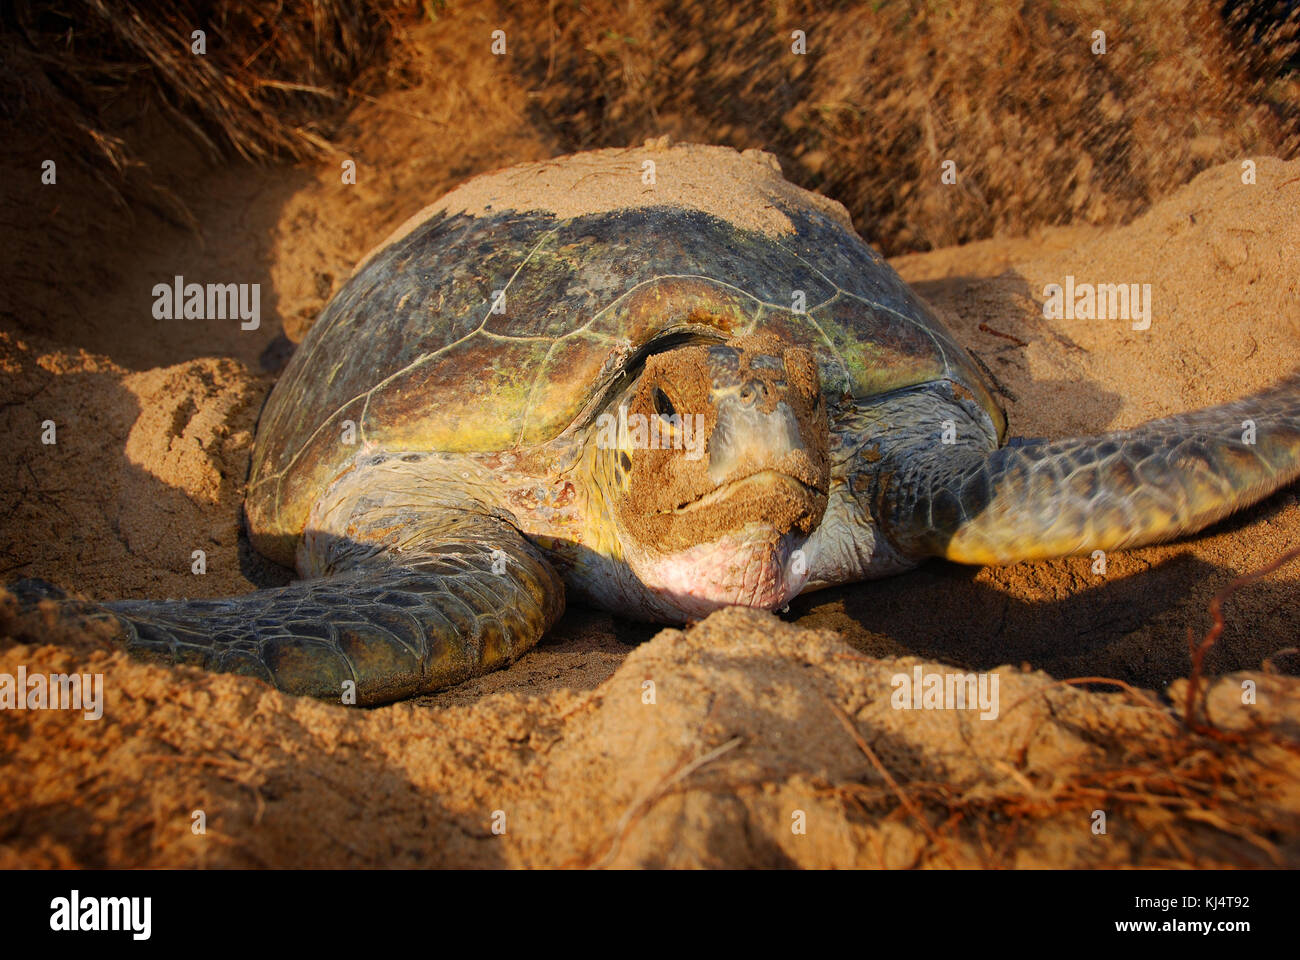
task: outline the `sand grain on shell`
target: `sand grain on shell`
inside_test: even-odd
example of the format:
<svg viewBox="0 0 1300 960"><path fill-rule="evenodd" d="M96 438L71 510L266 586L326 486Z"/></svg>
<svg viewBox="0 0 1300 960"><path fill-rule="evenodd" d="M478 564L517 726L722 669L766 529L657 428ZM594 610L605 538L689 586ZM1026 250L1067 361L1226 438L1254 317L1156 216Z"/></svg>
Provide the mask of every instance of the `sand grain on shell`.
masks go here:
<svg viewBox="0 0 1300 960"><path fill-rule="evenodd" d="M478 217L507 210L549 212L560 220L614 211L660 206L694 209L742 228L773 237L792 235L795 226L781 208L812 206L851 229L852 221L842 204L798 187L782 177L779 163L773 155L753 149L741 153L731 148L691 144L668 145L649 141L645 147L604 149L573 156L523 164L473 178L444 197L423 208L395 230L358 265L440 212Z"/></svg>

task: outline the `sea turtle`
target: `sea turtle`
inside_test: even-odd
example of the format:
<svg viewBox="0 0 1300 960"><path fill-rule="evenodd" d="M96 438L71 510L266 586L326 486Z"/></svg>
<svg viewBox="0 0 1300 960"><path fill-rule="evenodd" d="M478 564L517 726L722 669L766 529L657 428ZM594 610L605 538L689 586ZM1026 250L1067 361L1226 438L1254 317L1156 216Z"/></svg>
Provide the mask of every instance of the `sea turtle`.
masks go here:
<svg viewBox="0 0 1300 960"><path fill-rule="evenodd" d="M1006 442L1006 418L978 366L930 310L858 235L840 205L788 183L767 153L661 146L580 154L478 177L419 213L361 262L299 346L261 414L245 505L248 534L260 553L298 570L301 581L225 600L107 603L134 652L259 677L291 693L378 703L444 687L509 663L539 641L573 597L643 621L684 622L729 604L779 609L803 591L893 574L934 556L971 564L998 564L1146 544L1198 530L1300 476L1300 376L1247 400L1088 439ZM1255 421L1254 443L1243 434L1243 420Z"/></svg>

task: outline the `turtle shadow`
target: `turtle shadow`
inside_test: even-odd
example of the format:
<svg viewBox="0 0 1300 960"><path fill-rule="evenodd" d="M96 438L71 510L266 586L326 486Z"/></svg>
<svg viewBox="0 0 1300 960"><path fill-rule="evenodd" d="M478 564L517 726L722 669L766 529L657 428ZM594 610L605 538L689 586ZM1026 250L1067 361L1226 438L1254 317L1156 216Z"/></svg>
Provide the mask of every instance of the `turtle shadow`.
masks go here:
<svg viewBox="0 0 1300 960"><path fill-rule="evenodd" d="M801 626L834 629L858 650L875 657L918 656L977 670L1023 663L1057 677L1102 676L1158 690L1190 670L1188 631L1199 640L1213 623L1206 608L1214 594L1243 572L1218 566L1173 545L1110 554L1105 574L1097 572L1090 557L1028 562L1001 568L967 567L936 559L898 577L841 586L798 597L790 605L789 619ZM1204 662L1210 673L1258 669L1275 654L1295 646L1295 581L1273 579L1254 583L1225 603L1225 629ZM1209 531L1214 534L1245 528L1282 509L1291 499L1284 490L1270 500ZM1275 665L1289 670L1294 659L1284 655Z"/></svg>
<svg viewBox="0 0 1300 960"><path fill-rule="evenodd" d="M221 170L200 166L200 187L186 192L200 223L196 230L168 221L148 210L125 229L126 240L106 239L98 260L85 265L92 275L83 283L45 286L27 281L21 284L21 297L9 311L5 324L23 335L44 337L107 357L126 370L146 371L213 356L232 357L254 372L278 373L293 351L284 334L282 295L265 251L274 238L282 213L293 197L311 181L306 170L287 170L274 178L250 172L251 168L235 164ZM251 316L229 315L232 306L212 284L238 286L240 309L249 310ZM179 277L185 292L179 304L171 301ZM196 296L191 285L198 284L203 291ZM55 253L50 251L49 262L58 263ZM22 217L36 215L24 208Z"/></svg>
<svg viewBox="0 0 1300 960"><path fill-rule="evenodd" d="M1226 569L1191 553L1187 545L1196 539L1242 531L1279 513L1295 494L1284 489L1255 507L1239 512L1179 545L1154 547L1111 554L1106 574L1094 572L1090 558L1071 558L994 568L966 567L934 559L912 572L882 580L846 585L795 598L789 617L803 626L833 628L863 652L877 656L921 655L978 670L1021 661L1061 678L1097 674L1157 688L1190 670L1187 632L1201 636L1211 623L1205 608L1216 591L1245 571ZM1015 270L997 265L984 272L910 282L910 286L929 304L986 373L1008 418L1008 436L1085 436L1106 433L1123 403L1123 394L1086 376L1045 378L1032 370L1027 349L1036 341L1044 341L1062 374L1078 368L1071 358L1087 352L1034 308L1041 300ZM1205 661L1208 671L1257 669L1270 654L1294 645L1294 584L1276 580L1254 584L1229 605L1224 633Z"/></svg>
<svg viewBox="0 0 1300 960"><path fill-rule="evenodd" d="M1084 376L1068 376L1074 365L1070 359L1088 352L1040 314L1040 298L1017 272L1008 268L995 275L961 275L914 282L908 285L930 306L982 370L1008 420L1008 437L1042 435L1043 411L1050 411L1058 428L1053 436L1098 434L1107 430L1124 403L1120 393ZM1050 354L1060 359L1059 371L1067 375L1048 378L1034 372L1027 351L1037 340L1045 343Z"/></svg>

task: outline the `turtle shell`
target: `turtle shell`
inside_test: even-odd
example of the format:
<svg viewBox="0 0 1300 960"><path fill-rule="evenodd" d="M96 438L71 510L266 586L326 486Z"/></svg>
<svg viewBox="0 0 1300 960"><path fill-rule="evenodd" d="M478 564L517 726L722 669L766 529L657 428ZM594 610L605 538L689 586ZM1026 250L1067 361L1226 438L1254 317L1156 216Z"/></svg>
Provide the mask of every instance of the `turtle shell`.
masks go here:
<svg viewBox="0 0 1300 960"><path fill-rule="evenodd" d="M944 377L969 388L1002 430L1003 418L966 351L882 259L859 238L842 206L784 181L773 158L757 152L681 145L670 149L606 150L521 166L475 179L416 215L363 260L305 337L267 401L259 426L247 503L250 530L259 546L296 540L317 497L363 451L496 451L544 443L582 424L583 415L635 358L666 336L772 332L815 353L827 401L867 397Z"/></svg>

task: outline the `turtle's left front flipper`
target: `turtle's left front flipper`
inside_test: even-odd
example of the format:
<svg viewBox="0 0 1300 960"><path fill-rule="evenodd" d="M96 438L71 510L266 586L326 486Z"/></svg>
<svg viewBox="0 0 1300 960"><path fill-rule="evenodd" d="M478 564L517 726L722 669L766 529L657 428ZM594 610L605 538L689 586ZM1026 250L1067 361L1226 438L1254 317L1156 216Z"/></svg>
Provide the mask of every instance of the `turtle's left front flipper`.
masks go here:
<svg viewBox="0 0 1300 960"><path fill-rule="evenodd" d="M910 551L972 564L1001 564L1137 546L1191 534L1300 478L1300 373L1273 388L1238 402L1150 422L1136 428L1095 437L1033 443L990 450L988 440L972 430L970 442L940 443L910 443L907 457L886 466L878 494L880 518L892 540Z"/></svg>
<svg viewBox="0 0 1300 960"><path fill-rule="evenodd" d="M564 586L557 572L515 529L495 518L450 512L401 525L384 543L339 541L332 551L336 573L230 599L156 602L128 601L103 604L121 622L129 651L148 658L255 676L293 694L343 701L351 680L359 704L381 703L446 687L510 663L535 643L564 611Z"/></svg>

